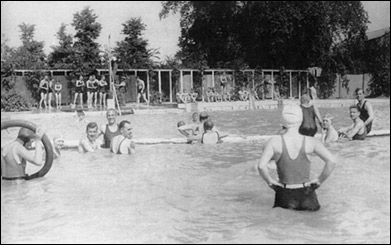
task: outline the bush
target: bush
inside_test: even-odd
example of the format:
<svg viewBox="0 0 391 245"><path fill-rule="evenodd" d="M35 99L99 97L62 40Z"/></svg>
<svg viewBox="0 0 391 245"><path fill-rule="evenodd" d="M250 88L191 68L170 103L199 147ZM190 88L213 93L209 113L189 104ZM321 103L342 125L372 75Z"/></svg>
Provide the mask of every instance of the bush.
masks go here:
<svg viewBox="0 0 391 245"><path fill-rule="evenodd" d="M28 102L24 96L14 89L10 89L12 90L2 92L1 95L1 111L13 112L18 111L26 111L30 109L31 103Z"/></svg>

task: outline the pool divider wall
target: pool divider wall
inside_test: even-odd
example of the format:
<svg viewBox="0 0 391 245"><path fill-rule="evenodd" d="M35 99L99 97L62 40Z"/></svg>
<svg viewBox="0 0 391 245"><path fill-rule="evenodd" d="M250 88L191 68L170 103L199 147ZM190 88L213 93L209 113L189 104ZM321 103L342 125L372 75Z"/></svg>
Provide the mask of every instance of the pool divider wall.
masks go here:
<svg viewBox="0 0 391 245"><path fill-rule="evenodd" d="M168 144L187 144L187 139L183 137L181 138L152 138L134 139L135 144L145 145ZM228 136L223 139L223 143L238 143L245 142L249 143L264 142L271 137L277 135L252 135L248 136ZM390 136L390 130L373 130L367 137L380 136ZM64 148L76 148L80 142L78 140L65 140L64 144ZM321 138L321 134L317 133L314 137L319 139Z"/></svg>

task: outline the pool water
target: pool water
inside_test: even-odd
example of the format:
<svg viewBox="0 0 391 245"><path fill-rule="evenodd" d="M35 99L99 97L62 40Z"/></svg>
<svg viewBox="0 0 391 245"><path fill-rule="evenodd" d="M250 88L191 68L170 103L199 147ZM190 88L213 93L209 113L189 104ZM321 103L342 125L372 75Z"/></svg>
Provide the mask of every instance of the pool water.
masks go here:
<svg viewBox="0 0 391 245"><path fill-rule="evenodd" d="M264 143L251 143L223 144L214 146L194 145L136 145L136 155L113 155L104 148L93 154L80 154L71 149L62 151L62 157L54 162L51 170L45 177L18 184L1 181L1 243L390 243L390 137L371 137L364 141L337 142L326 146L338 158L335 170L331 176L317 191L321 209L317 212L301 212L272 207L275 193L263 182L256 169ZM273 125L273 114L277 125L278 112L266 111L263 115L270 115L269 119L252 128L241 118L246 117L248 112L233 112L227 115L222 112L211 113L227 131L240 125L239 133L251 133L265 127L269 131L278 130L280 126ZM158 125L167 126L157 114L149 117L133 117L135 132L140 124L145 132L138 132L136 137L151 136L148 127L160 136L178 137L177 131L166 128L165 134ZM312 163L311 176L319 175L324 164L317 156L310 156ZM74 119L59 121L60 128L71 131ZM174 122L179 119L178 115L166 115L165 120ZM269 164L272 175L277 176L274 164ZM249 116L250 121L258 122L257 116Z"/></svg>

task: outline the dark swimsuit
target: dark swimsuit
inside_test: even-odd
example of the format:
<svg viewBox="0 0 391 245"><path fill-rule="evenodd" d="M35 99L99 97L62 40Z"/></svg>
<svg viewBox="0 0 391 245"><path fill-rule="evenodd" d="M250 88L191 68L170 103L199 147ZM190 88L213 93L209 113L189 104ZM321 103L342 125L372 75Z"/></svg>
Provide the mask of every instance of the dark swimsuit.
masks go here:
<svg viewBox="0 0 391 245"><path fill-rule="evenodd" d="M111 141L115 136L120 135L120 132L118 126L117 129L115 132L110 131L109 126L108 128L108 124L106 124L106 127L104 135L103 134L104 140L104 145L103 143L102 148L110 148Z"/></svg>
<svg viewBox="0 0 391 245"><path fill-rule="evenodd" d="M42 92L45 94L49 93L49 84L47 81L44 86L39 88L41 93Z"/></svg>
<svg viewBox="0 0 391 245"><path fill-rule="evenodd" d="M365 121L369 118L369 114L367 110L365 109L365 105L367 101L364 101L363 105L360 108L359 102L357 105L360 109L360 118L365 124ZM372 122L371 122L367 125L366 126L366 130L368 134L371 130L372 126Z"/></svg>
<svg viewBox="0 0 391 245"><path fill-rule="evenodd" d="M358 133L351 138L354 140L365 140L367 133L365 132L361 134L358 134Z"/></svg>
<svg viewBox="0 0 391 245"><path fill-rule="evenodd" d="M299 129L299 133L303 135L309 136L313 137L316 133L317 132L317 128L315 120L315 116L316 116L314 107L313 106L313 105L309 107L305 107L301 105L299 106L302 108L303 116L303 121Z"/></svg>
<svg viewBox="0 0 391 245"><path fill-rule="evenodd" d="M75 93L83 93L83 87L85 86L83 81L79 83L82 85L78 86L77 86L79 81L81 81L79 80L75 82L77 83L76 84Z"/></svg>
<svg viewBox="0 0 391 245"><path fill-rule="evenodd" d="M302 146L296 159L292 159L289 155L284 138L281 135L282 141L282 152L278 161L276 162L279 179L281 183L290 184L296 184L298 181L303 182L309 181L310 175L310 162L307 157L305 150L305 136L303 139ZM272 186L276 193L275 198L274 207L279 207L288 209L301 210L316 211L320 209L320 205L317 199L315 191L319 186L315 184L307 187L303 187L301 188L293 189L277 186Z"/></svg>

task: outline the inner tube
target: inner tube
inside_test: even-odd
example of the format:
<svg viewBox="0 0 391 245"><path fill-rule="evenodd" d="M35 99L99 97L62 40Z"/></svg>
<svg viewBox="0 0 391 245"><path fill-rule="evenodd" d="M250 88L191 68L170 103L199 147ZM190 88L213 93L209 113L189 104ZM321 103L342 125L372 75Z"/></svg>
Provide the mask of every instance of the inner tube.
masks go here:
<svg viewBox="0 0 391 245"><path fill-rule="evenodd" d="M46 175L49 171L52 165L53 161L53 148L51 143L47 135L45 134L44 134L41 140L44 146L45 151L46 155L46 159L44 164L42 168L37 172L27 176L26 179L30 180L36 178L42 177ZM33 123L28 121L22 120L8 120L10 121L5 121L1 122L1 130L5 130L9 128L16 127L22 127L27 128L33 131L34 132L36 132L37 126Z"/></svg>

